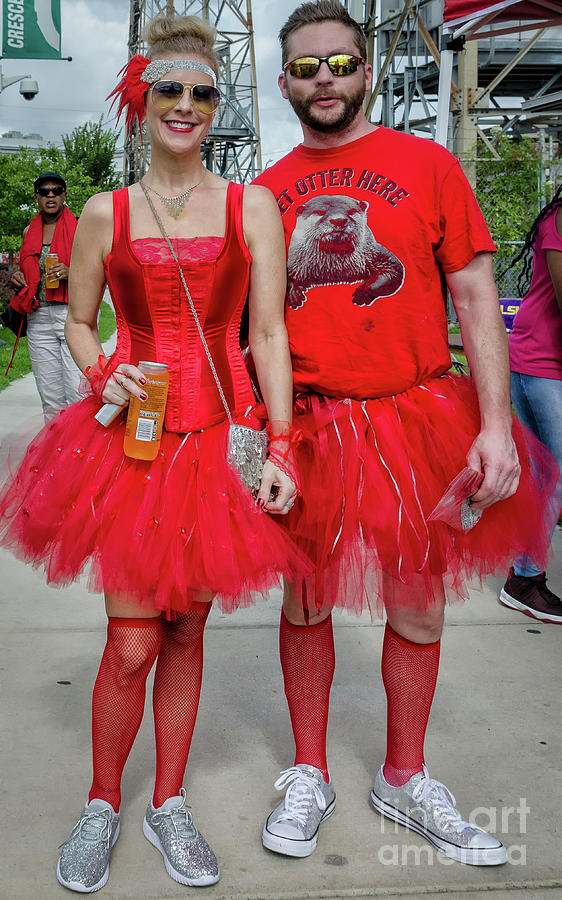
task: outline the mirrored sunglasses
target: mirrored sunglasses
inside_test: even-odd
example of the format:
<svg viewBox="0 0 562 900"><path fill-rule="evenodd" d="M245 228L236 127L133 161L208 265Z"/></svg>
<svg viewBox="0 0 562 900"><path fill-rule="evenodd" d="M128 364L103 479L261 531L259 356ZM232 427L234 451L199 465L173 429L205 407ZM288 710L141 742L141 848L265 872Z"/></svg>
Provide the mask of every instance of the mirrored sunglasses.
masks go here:
<svg viewBox="0 0 562 900"><path fill-rule="evenodd" d="M298 58L286 63L283 67L284 72L288 70L293 77L300 79L306 79L315 76L318 72L322 63L325 62L332 74L338 77L350 75L356 72L359 66L366 61L365 59L351 54L339 53L327 57L307 56Z"/></svg>
<svg viewBox="0 0 562 900"><path fill-rule="evenodd" d="M164 110L172 109L183 97L187 88L190 92L193 106L199 111L205 114L212 114L217 108L220 101L220 93L217 88L211 85L183 83L175 80L161 80L153 84L150 89L155 107Z"/></svg>
<svg viewBox="0 0 562 900"><path fill-rule="evenodd" d="M58 185L53 187L38 187L36 192L38 196L45 198L50 194L52 194L56 196L60 196L64 193L65 189L62 185Z"/></svg>

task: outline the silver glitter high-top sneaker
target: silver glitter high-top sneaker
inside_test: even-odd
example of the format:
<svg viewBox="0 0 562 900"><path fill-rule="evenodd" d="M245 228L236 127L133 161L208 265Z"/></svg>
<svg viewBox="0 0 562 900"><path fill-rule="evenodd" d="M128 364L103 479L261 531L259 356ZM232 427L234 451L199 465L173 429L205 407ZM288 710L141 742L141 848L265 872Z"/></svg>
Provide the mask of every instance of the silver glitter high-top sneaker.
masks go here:
<svg viewBox="0 0 562 900"><path fill-rule="evenodd" d="M421 835L448 857L469 865L498 865L507 862L507 852L501 842L484 830L463 820L455 807L455 799L451 792L440 782L430 778L425 765L421 772L416 773L403 786L395 787L387 783L381 768L376 777L370 800L379 812Z"/></svg>
<svg viewBox="0 0 562 900"><path fill-rule="evenodd" d="M321 823L334 813L335 806L335 793L331 781L327 785L321 771L315 767L303 764L298 764L281 773L274 786L278 791L288 786L284 799L269 816L265 824L262 835L263 845L268 849L278 853L295 857L306 857L312 854L316 847L318 833Z"/></svg>
<svg viewBox="0 0 562 900"><path fill-rule="evenodd" d="M168 798L162 806L156 809L149 801L143 825L143 834L162 854L167 872L177 882L191 886L206 886L219 882L220 872L215 854L194 825L191 813L186 804L186 792L182 787L179 796Z"/></svg>
<svg viewBox="0 0 562 900"><path fill-rule="evenodd" d="M78 822L74 827L67 841L61 845L62 849L57 865L57 878L62 885L71 890L85 893L97 891L105 885L109 876L109 864L111 851L119 835L120 827L120 819L110 804L99 799L93 799L85 807Z"/></svg>

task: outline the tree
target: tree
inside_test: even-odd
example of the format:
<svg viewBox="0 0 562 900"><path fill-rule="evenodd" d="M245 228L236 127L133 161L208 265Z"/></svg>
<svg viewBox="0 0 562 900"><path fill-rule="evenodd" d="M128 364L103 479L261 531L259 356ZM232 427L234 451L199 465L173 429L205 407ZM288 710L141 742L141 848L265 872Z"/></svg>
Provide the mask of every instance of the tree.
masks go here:
<svg viewBox="0 0 562 900"><path fill-rule="evenodd" d="M500 255L512 256L514 249L510 242L523 240L540 209L540 181L541 159L540 148L535 140L526 136L516 140L505 135L498 139L494 146L500 158L493 159L488 149L479 141L477 167L477 198Z"/></svg>
<svg viewBox="0 0 562 900"><path fill-rule="evenodd" d="M37 176L45 171L57 171L67 181L67 204L73 213L79 216L86 201L96 190L88 176L81 167L68 162L60 149L52 146L38 150L20 149L17 153L0 155L0 193L2 200L0 207L0 251L15 251L20 249L22 238L22 232L37 211L34 198L33 183Z"/></svg>
<svg viewBox="0 0 562 900"><path fill-rule="evenodd" d="M80 166L89 177L96 192L119 188L122 184L122 177L115 169L113 160L116 146L119 136L119 132L111 132L104 129L101 117L98 123L89 122L73 130L71 134L62 136L65 158L70 165Z"/></svg>
<svg viewBox="0 0 562 900"><path fill-rule="evenodd" d="M541 151L537 141L529 137L515 138L503 135L496 140L494 147L500 159L493 158L488 148L478 141L477 180L476 195L498 251L494 259L494 269L501 296L517 296L517 279L521 268L520 263L506 272L511 259L515 256L540 209L540 189Z"/></svg>

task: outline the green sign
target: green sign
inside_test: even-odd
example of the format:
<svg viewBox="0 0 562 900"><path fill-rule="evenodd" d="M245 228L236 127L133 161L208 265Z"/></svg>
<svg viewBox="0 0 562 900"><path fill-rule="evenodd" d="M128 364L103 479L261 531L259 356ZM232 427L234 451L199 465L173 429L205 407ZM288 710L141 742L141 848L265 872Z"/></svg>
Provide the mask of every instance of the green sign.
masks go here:
<svg viewBox="0 0 562 900"><path fill-rule="evenodd" d="M23 59L61 59L61 25L60 0L2 0L2 58Z"/></svg>

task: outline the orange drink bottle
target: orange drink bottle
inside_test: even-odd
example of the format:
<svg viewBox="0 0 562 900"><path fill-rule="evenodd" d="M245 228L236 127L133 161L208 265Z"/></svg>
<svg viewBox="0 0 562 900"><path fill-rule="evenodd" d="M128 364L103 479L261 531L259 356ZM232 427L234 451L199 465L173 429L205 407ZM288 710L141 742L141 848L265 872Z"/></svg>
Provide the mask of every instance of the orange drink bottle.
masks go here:
<svg viewBox="0 0 562 900"><path fill-rule="evenodd" d="M59 262L57 253L49 252L45 258L45 287L52 289L59 286L59 279L53 275L49 275L50 269Z"/></svg>
<svg viewBox="0 0 562 900"><path fill-rule="evenodd" d="M125 455L136 459L147 460L152 460L156 458L160 446L169 382L169 374L167 365L153 362L142 361L137 364L146 377L147 381L143 388L149 398L142 402L136 396L130 396L123 448Z"/></svg>

